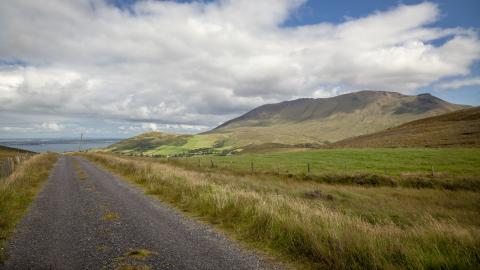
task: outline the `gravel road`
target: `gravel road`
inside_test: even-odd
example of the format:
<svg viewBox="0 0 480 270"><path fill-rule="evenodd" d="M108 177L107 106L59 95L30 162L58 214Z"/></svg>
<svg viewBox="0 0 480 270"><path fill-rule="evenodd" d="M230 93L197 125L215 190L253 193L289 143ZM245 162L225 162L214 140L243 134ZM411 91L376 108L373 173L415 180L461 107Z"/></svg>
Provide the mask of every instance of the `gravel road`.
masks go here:
<svg viewBox="0 0 480 270"><path fill-rule="evenodd" d="M17 228L16 232L7 245L8 261L0 268L9 269L235 269L265 269L280 268L267 262L251 251L245 250L235 243L204 225L185 217L179 212L153 198L146 196L139 189L128 184L81 157L62 156L53 170L48 181Z"/></svg>

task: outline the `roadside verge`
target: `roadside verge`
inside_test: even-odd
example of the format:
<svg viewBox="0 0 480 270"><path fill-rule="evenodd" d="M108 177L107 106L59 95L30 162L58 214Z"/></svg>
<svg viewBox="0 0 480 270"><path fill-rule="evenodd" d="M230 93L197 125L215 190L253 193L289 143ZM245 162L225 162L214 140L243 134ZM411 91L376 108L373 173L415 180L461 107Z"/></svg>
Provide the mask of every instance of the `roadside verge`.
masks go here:
<svg viewBox="0 0 480 270"><path fill-rule="evenodd" d="M48 178L51 170L58 159L58 155L53 153L42 153L34 156L27 161L18 166L12 174L5 178L0 180L0 264L5 261L4 246L7 239L14 231L16 226L23 216L31 203L42 188L43 184Z"/></svg>

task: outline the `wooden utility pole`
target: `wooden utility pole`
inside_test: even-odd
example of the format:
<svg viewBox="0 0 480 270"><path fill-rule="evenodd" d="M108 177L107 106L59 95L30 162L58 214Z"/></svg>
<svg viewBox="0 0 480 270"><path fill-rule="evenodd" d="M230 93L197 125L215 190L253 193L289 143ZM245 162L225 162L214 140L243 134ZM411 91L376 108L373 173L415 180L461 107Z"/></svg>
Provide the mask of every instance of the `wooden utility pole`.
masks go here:
<svg viewBox="0 0 480 270"><path fill-rule="evenodd" d="M83 137L83 133L81 133L79 145L79 152L83 151L82 150Z"/></svg>

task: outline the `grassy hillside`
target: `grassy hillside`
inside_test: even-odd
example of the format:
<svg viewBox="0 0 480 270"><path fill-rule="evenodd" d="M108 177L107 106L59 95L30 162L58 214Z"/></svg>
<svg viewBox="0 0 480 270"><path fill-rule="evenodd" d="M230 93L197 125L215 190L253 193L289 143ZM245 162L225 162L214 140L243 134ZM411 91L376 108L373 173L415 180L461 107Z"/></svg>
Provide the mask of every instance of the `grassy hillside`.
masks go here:
<svg viewBox="0 0 480 270"><path fill-rule="evenodd" d="M182 155L187 154L191 155L196 154L205 154L220 153L223 151L233 150L233 146L225 145L226 136L219 134L209 134L187 135L170 134L159 132L148 132L116 143L103 150L103 151L135 155L146 155L161 156Z"/></svg>
<svg viewBox="0 0 480 270"><path fill-rule="evenodd" d="M231 173L219 165L211 169L208 165L198 168L193 165L197 158L184 158L166 163L159 159L139 158L101 154L86 154L89 159L143 187L147 193L172 204L192 215L214 225L249 245L270 253L280 260L285 260L296 266L319 269L472 269L480 264L480 193L469 190L423 189L386 186L359 186L355 184L339 185L334 182L329 184L276 175ZM418 150L417 159L429 164L440 161L451 155L451 171L457 165L470 174L478 175L478 151L445 149L440 152ZM373 152L363 158L359 153L353 158L358 162L365 162L381 167L383 162L390 166L396 165L398 171L424 170L422 166L415 168L415 163L410 161L414 153L396 153L391 149L386 152L389 159L379 151L378 155ZM273 166L280 161L284 163L289 156L291 162L301 164L298 152L279 156L265 155L261 157L264 163ZM315 161L328 160L333 155L345 160L351 153L340 153L344 150L324 150L313 153ZM246 165L249 160L248 156L217 157L227 164L233 158L243 158ZM193 163L183 167L180 160ZM335 179L342 180L341 175L335 172ZM456 185L461 186L463 179L457 179ZM411 167L401 168L404 163L409 163Z"/></svg>
<svg viewBox="0 0 480 270"><path fill-rule="evenodd" d="M480 147L480 107L473 108L462 110L409 122L405 124L375 133L347 139L332 144L331 147L350 147L354 148L375 147Z"/></svg>

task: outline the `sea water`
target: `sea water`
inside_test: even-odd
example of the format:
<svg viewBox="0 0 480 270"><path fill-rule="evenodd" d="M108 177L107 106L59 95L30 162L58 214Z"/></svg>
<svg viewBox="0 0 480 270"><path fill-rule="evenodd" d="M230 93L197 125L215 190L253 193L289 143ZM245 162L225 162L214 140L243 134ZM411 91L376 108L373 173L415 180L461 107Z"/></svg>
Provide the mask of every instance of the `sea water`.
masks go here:
<svg viewBox="0 0 480 270"><path fill-rule="evenodd" d="M54 139L0 139L0 145L22 149L31 151L36 152L64 152L77 151L82 150L82 151L95 148L103 148L115 143L122 139L83 139L81 142L80 139L60 139L56 138Z"/></svg>

